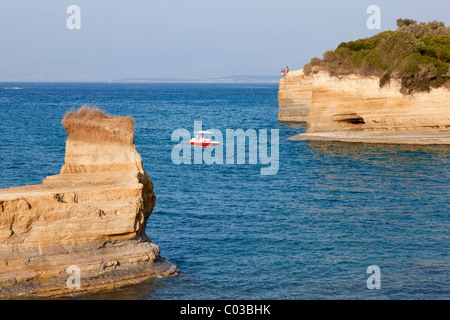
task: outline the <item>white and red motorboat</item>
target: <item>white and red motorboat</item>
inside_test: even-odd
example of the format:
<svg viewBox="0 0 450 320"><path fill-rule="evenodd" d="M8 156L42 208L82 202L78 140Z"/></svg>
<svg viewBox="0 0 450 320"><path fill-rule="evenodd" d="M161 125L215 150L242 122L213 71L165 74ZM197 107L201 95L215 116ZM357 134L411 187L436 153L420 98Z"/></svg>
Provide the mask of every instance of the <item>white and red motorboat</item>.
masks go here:
<svg viewBox="0 0 450 320"><path fill-rule="evenodd" d="M215 134L211 133L213 132L203 131L197 131L199 132L195 132L195 136L190 141L190 145L206 147L209 146L216 146L220 145L220 142L216 141L210 137Z"/></svg>

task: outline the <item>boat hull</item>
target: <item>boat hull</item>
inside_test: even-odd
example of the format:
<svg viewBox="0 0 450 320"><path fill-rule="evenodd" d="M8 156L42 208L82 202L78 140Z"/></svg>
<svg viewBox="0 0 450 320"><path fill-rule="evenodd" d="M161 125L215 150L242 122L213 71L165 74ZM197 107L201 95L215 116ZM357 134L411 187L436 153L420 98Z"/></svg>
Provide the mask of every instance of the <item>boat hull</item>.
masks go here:
<svg viewBox="0 0 450 320"><path fill-rule="evenodd" d="M218 142L196 142L192 141L191 140L190 145L197 146L207 147L210 146L217 146L221 144Z"/></svg>

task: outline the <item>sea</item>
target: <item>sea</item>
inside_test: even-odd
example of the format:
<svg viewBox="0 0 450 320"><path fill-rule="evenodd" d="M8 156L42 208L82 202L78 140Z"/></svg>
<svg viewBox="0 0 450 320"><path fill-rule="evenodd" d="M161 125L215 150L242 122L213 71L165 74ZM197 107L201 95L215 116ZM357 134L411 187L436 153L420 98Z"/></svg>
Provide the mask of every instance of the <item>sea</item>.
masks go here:
<svg viewBox="0 0 450 320"><path fill-rule="evenodd" d="M146 170L153 182L157 201L145 232L161 248L161 255L180 269L180 275L175 277L154 277L141 284L76 298L81 299L183 300L356 300L450 299L450 146L440 145L427 146L330 142L290 141L286 138L306 131L306 123L282 123L277 121L278 105L277 99L278 85L273 83L0 83L0 188L39 184L46 176L58 174L64 162L66 134L61 122L66 112L85 104L97 107L112 115L131 115L135 121L135 143ZM179 143L171 138L178 128L193 134L195 121L201 122L203 130L215 129L225 133L227 129L267 130L269 151L274 149L270 139L272 130L278 130L278 171L269 175L261 175L262 162L250 163L247 155L245 163L174 163L172 152ZM17 85L23 89L6 90Z"/></svg>

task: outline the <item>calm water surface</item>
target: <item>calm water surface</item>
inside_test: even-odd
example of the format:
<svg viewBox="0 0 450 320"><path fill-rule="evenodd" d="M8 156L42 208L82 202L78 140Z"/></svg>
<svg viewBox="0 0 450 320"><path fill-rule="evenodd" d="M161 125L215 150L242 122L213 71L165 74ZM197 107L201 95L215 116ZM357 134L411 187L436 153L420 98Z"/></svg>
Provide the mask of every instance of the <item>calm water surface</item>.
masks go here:
<svg viewBox="0 0 450 320"><path fill-rule="evenodd" d="M90 103L113 115L132 115L135 120L136 146L144 161L144 167L154 182L157 204L147 226L147 234L161 249L162 255L181 269L180 277L154 278L138 286L87 296L91 299L450 299L450 205L449 196L450 146L410 146L291 141L285 139L306 129L303 124L282 124L277 121L277 84L21 84L24 90L3 90L16 84L1 84L0 89L0 109L2 116L0 124L0 188L40 183L48 175L58 174L64 160L66 134L60 122L66 111ZM259 165L174 165L171 160L172 147L171 134L176 129L183 128L193 132L194 121L202 121L204 129L215 128L225 133L225 129L280 129L279 171L275 176L261 176ZM366 269L374 264L381 268L381 290L368 290Z"/></svg>

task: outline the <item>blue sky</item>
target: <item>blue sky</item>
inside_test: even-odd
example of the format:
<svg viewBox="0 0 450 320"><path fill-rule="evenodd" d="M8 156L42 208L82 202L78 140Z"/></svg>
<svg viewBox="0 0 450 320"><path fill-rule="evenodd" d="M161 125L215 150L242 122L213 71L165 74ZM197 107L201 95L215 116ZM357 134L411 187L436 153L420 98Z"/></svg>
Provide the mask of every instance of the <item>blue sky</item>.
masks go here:
<svg viewBox="0 0 450 320"><path fill-rule="evenodd" d="M372 1L360 0L328 1L319 0L309 1L279 0L275 1L259 0L168 0L160 1L138 0L69 0L0 0L0 81L104 81L135 78L160 78L203 79L212 77L244 74L253 75L278 75L282 67L289 66L291 70L299 69L314 56L320 56L324 51L335 48L341 42L367 37L384 30L395 29L395 19L400 18L411 18L420 21L440 20L450 25L450 0L424 0ZM81 8L81 30L70 30L66 27L67 7L74 4ZM365 12L369 5L378 5L381 10L381 30L369 30L366 26L366 21L370 15Z"/></svg>

